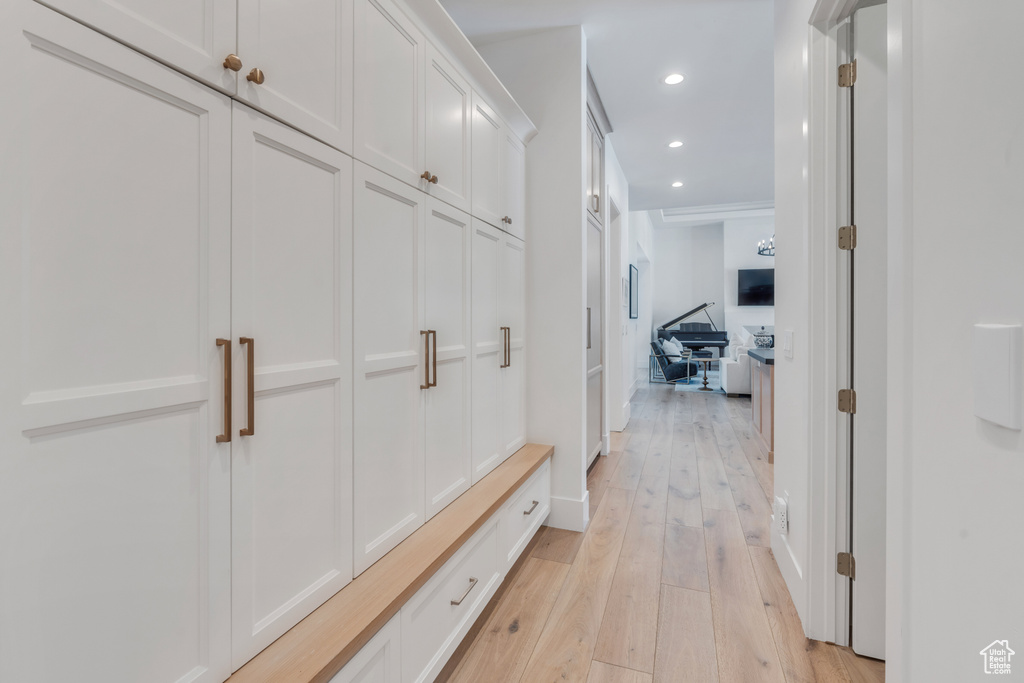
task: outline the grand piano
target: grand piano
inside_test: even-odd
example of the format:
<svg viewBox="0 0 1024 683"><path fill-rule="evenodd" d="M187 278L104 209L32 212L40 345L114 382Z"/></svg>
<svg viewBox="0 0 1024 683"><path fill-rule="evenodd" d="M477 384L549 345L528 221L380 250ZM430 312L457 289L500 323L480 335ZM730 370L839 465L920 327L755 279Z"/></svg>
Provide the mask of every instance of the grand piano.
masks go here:
<svg viewBox="0 0 1024 683"><path fill-rule="evenodd" d="M659 339L673 338L683 346L692 349L695 355L711 355L710 348L718 348L721 356L721 350L728 346L727 331L718 331L707 309L715 305L714 302L707 302L660 326L657 330ZM690 318L702 312L707 316L709 323L697 322L685 322Z"/></svg>

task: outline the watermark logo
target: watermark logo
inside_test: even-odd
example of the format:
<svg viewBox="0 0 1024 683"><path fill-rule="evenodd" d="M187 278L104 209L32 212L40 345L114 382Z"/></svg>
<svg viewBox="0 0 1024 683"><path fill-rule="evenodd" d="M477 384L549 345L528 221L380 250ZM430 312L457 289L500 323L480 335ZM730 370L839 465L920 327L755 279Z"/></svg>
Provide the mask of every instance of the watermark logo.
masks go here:
<svg viewBox="0 0 1024 683"><path fill-rule="evenodd" d="M980 652L984 661L984 674L1011 674L1011 658L1015 653L1009 646L1007 640L996 640L985 648Z"/></svg>

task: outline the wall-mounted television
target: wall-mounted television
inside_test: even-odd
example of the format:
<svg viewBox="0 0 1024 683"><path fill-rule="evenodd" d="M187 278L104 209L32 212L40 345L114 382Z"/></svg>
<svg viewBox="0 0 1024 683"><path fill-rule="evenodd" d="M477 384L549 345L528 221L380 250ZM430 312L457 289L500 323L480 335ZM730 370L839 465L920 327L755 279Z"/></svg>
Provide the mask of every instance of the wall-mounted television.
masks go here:
<svg viewBox="0 0 1024 683"><path fill-rule="evenodd" d="M738 271L738 306L774 306L774 269L747 269Z"/></svg>

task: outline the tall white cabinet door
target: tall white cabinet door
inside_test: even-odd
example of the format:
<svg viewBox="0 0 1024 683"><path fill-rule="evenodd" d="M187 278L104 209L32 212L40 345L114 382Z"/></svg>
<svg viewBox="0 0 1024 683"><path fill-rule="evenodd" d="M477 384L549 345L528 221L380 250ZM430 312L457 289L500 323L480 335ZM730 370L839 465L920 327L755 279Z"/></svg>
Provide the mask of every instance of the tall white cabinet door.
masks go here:
<svg viewBox="0 0 1024 683"><path fill-rule="evenodd" d="M268 0L238 0L238 55L244 63L238 74L238 96L246 102L347 153L352 153L353 19L353 0L291 0L285 3ZM261 85L247 77L255 67L263 72L264 80Z"/></svg>
<svg viewBox="0 0 1024 683"><path fill-rule="evenodd" d="M427 45L426 95L426 170L432 174L432 180L424 184L429 193L464 211L470 211L472 94L468 83L444 58L433 45Z"/></svg>
<svg viewBox="0 0 1024 683"><path fill-rule="evenodd" d="M419 242L425 215L426 195L358 162L355 166L354 215L354 517L355 571L357 575L394 547L423 523L425 510L422 394L428 368L425 329L421 324L423 301Z"/></svg>
<svg viewBox="0 0 1024 683"><path fill-rule="evenodd" d="M431 387L424 392L425 435L426 515L428 520L471 486L470 402L471 378L470 279L471 226L470 216L432 198L428 200L422 253L425 283L425 327L434 332L431 341Z"/></svg>
<svg viewBox="0 0 1024 683"><path fill-rule="evenodd" d="M500 318L507 329L506 334L506 367L502 369L501 386L502 437L503 459L520 449L525 443L525 394L524 389L525 329L525 251L523 242L513 237L504 237L502 243L500 262Z"/></svg>
<svg viewBox="0 0 1024 683"><path fill-rule="evenodd" d="M232 325L236 344L232 494L233 668L239 667L330 597L352 579L352 463L351 440L352 161L348 156L236 103L233 118ZM254 369L254 385L249 386L248 367Z"/></svg>
<svg viewBox="0 0 1024 683"><path fill-rule="evenodd" d="M505 357L505 333L499 318L499 292L500 264L504 239L500 231L474 218L472 240L472 471L474 484L504 460L505 449L502 442L501 419L501 375Z"/></svg>
<svg viewBox="0 0 1024 683"><path fill-rule="evenodd" d="M230 672L230 444L216 442L223 429L225 350L215 339L230 339L230 101L206 87L40 5L23 3L16 19L0 25L0 58L17 67L0 77L6 101L0 119L5 144L0 197L0 346L5 358L0 376L0 681L95 681L222 682Z"/></svg>
<svg viewBox="0 0 1024 683"><path fill-rule="evenodd" d="M521 240L525 240L525 149L521 142L510 131L506 131L502 152L503 167L502 172L503 177L502 182L504 216L507 220L504 223L503 229Z"/></svg>
<svg viewBox="0 0 1024 683"><path fill-rule="evenodd" d="M420 176L425 172L424 149L425 122L424 109L424 62L426 55L426 39L391 0L355 0L355 82L354 157L415 187L424 187L425 181Z"/></svg>
<svg viewBox="0 0 1024 683"><path fill-rule="evenodd" d="M236 52L236 0L191 0L187 2L169 2L165 0L37 0L73 18L230 94L235 94L236 73L224 67L226 56Z"/></svg>
<svg viewBox="0 0 1024 683"><path fill-rule="evenodd" d="M472 127L472 215L496 227L505 227L502 183L502 155L504 140L504 123L474 90L473 98Z"/></svg>

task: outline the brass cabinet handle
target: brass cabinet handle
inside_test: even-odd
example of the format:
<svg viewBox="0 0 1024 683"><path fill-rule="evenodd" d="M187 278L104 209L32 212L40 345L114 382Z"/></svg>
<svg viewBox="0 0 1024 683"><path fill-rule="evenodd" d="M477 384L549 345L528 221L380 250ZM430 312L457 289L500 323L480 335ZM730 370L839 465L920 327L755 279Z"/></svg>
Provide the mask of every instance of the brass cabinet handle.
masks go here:
<svg viewBox="0 0 1024 683"><path fill-rule="evenodd" d="M241 60L236 54L229 54L225 59L223 63L224 68L236 72L240 71L243 65Z"/></svg>
<svg viewBox="0 0 1024 683"><path fill-rule="evenodd" d="M592 326L591 317L591 308L587 306L587 344L586 349L589 350L592 348L591 331Z"/></svg>
<svg viewBox="0 0 1024 683"><path fill-rule="evenodd" d="M430 355L430 330L421 330L420 333L423 338L424 342L424 383L420 385L420 389L428 389L432 386L430 382L430 365L429 361Z"/></svg>
<svg viewBox="0 0 1024 683"><path fill-rule="evenodd" d="M464 594L457 600L451 600L451 605L456 606L460 605L462 603L477 584L478 583L478 579L474 577L469 577L469 586Z"/></svg>
<svg viewBox="0 0 1024 683"><path fill-rule="evenodd" d="M425 180L428 182L432 181L431 180L431 174L429 171L425 171L425 172L421 174L420 178Z"/></svg>
<svg viewBox="0 0 1024 683"><path fill-rule="evenodd" d="M596 192L592 197L594 206L593 210L597 213L600 213L600 197Z"/></svg>
<svg viewBox="0 0 1024 683"><path fill-rule="evenodd" d="M265 80L265 75L263 71L258 68L253 68L249 73L246 78L246 80L252 82L257 85L262 85Z"/></svg>
<svg viewBox="0 0 1024 683"><path fill-rule="evenodd" d="M224 388L223 392L224 396L224 415L223 419L224 427L224 433L216 437L216 443L230 442L232 437L231 432L232 388L232 369L231 340L219 338L215 341L218 347L223 346L225 350L224 355L224 372L223 376Z"/></svg>
<svg viewBox="0 0 1024 683"><path fill-rule="evenodd" d="M511 367L511 328L506 326L506 367Z"/></svg>
<svg viewBox="0 0 1024 683"><path fill-rule="evenodd" d="M539 504L539 501L535 500L532 503L532 504L531 508L523 513L525 515L530 515L536 509Z"/></svg>
<svg viewBox="0 0 1024 683"><path fill-rule="evenodd" d="M427 382L430 387L437 387L437 340L436 331L432 330L428 330L428 338L432 339L432 372L433 378L432 382Z"/></svg>
<svg viewBox="0 0 1024 683"><path fill-rule="evenodd" d="M247 404L248 426L240 430L240 436L250 436L254 435L254 369L255 365L254 358L254 339L247 337L240 337L240 344L248 346L247 369Z"/></svg>
<svg viewBox="0 0 1024 683"><path fill-rule="evenodd" d="M506 368L510 366L509 359L509 353L508 349L509 343L508 341L510 328L506 327L501 327L500 329L502 333L503 355L503 361L499 368Z"/></svg>
<svg viewBox="0 0 1024 683"><path fill-rule="evenodd" d="M434 184L438 184L438 178L436 175L432 175L430 179L429 180L430 183Z"/></svg>

